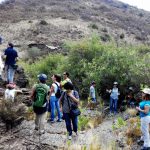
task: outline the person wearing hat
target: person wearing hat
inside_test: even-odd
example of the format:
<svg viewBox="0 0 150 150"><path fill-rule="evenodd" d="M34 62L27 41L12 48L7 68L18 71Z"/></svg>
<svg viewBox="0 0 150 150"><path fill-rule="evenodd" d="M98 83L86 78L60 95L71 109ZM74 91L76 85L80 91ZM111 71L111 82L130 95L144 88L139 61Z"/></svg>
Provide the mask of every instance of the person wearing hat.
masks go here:
<svg viewBox="0 0 150 150"><path fill-rule="evenodd" d="M114 81L113 88L112 90L105 90L110 93L110 111L111 115L112 113L116 114L117 113L118 99L119 94L120 96L119 91L117 86L118 84L119 83L115 82Z"/></svg>
<svg viewBox="0 0 150 150"><path fill-rule="evenodd" d="M141 124L141 129L142 133L143 137L142 135L141 140L144 140L144 144L141 150L150 150L150 137L149 132L150 116L150 88L144 88L142 91L142 102L140 102L139 107L136 107L136 109L140 112Z"/></svg>
<svg viewBox="0 0 150 150"><path fill-rule="evenodd" d="M45 116L47 109L47 97L49 90L49 85L48 87L46 83L47 77L48 76L44 74L40 74L38 75L39 83L34 85L32 89L31 96L32 101L33 99L33 109L36 115L35 122L35 130L38 130L40 135L45 133L44 128Z"/></svg>
<svg viewBox="0 0 150 150"><path fill-rule="evenodd" d="M10 83L6 85L6 91L5 89L4 99L9 101L14 102L16 94L18 93L22 93L22 90L18 90L14 88L16 88L16 84L12 83Z"/></svg>
<svg viewBox="0 0 150 150"><path fill-rule="evenodd" d="M92 101L92 102L96 103L96 99L95 88L96 84L95 81L92 81L90 88L90 95L89 93L90 98Z"/></svg>
<svg viewBox="0 0 150 150"><path fill-rule="evenodd" d="M13 83L14 76L16 67L17 67L16 62L18 57L18 53L17 52L14 48L14 45L12 43L8 43L8 48L4 51L4 55L2 55L2 58L5 59L5 77L6 75L5 79L6 78L5 80L7 80L7 83Z"/></svg>

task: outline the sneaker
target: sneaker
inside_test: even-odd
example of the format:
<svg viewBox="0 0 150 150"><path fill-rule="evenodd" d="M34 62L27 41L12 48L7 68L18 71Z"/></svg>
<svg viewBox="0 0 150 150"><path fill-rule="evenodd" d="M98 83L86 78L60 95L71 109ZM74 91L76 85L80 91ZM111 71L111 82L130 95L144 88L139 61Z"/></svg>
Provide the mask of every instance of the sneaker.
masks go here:
<svg viewBox="0 0 150 150"><path fill-rule="evenodd" d="M138 139L140 140L137 140L138 145L143 145L144 141L142 139Z"/></svg>
<svg viewBox="0 0 150 150"><path fill-rule="evenodd" d="M47 122L55 123L53 122L56 122L52 119L48 119Z"/></svg>
<svg viewBox="0 0 150 150"><path fill-rule="evenodd" d="M38 127L35 127L34 130L38 131Z"/></svg>
<svg viewBox="0 0 150 150"><path fill-rule="evenodd" d="M39 135L45 134L45 130L41 130L40 132L39 130Z"/></svg>
<svg viewBox="0 0 150 150"><path fill-rule="evenodd" d="M68 140L71 140L72 138L72 136L68 136Z"/></svg>
<svg viewBox="0 0 150 150"><path fill-rule="evenodd" d="M60 119L58 119L57 122L62 122L62 120Z"/></svg>
<svg viewBox="0 0 150 150"><path fill-rule="evenodd" d="M75 132L75 135L78 136L78 132Z"/></svg>

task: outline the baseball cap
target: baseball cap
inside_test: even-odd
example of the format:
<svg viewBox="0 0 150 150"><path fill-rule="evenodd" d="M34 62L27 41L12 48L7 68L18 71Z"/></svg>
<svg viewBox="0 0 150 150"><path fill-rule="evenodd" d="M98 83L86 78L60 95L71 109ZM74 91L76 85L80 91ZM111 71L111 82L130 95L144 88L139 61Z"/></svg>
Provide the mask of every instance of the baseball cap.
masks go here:
<svg viewBox="0 0 150 150"><path fill-rule="evenodd" d="M40 81L46 81L47 79L47 75L45 74L40 74L36 77L38 77Z"/></svg>

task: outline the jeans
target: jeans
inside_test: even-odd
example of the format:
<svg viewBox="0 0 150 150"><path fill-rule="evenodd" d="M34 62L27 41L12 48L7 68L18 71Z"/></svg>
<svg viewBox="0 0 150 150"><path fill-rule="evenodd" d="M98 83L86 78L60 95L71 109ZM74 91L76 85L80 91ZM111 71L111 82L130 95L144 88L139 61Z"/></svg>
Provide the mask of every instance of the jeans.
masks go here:
<svg viewBox="0 0 150 150"><path fill-rule="evenodd" d="M110 112L113 113L113 111L116 115L117 111L117 107L118 99L114 99L110 97Z"/></svg>
<svg viewBox="0 0 150 150"><path fill-rule="evenodd" d="M144 147L150 147L150 141L149 128L150 120L150 116L144 116L146 117L142 117L141 120L141 129L143 137L144 143Z"/></svg>
<svg viewBox="0 0 150 150"><path fill-rule="evenodd" d="M63 113L63 116L65 120L66 126L66 128L70 137L72 134L72 126L73 124L73 131L76 132L77 132L78 124L78 117L77 116L73 117L69 114L71 113ZM72 125L71 126L71 122L72 120Z"/></svg>
<svg viewBox="0 0 150 150"><path fill-rule="evenodd" d="M5 72L6 70L7 79L8 83L13 83L13 82L15 71L10 65L5 65Z"/></svg>
<svg viewBox="0 0 150 150"><path fill-rule="evenodd" d="M50 102L49 105L50 103L51 113L51 120L54 120L55 116L55 107L56 107L58 115L58 120L62 119L61 118L61 114L60 110L59 103L58 99L54 96L51 96L50 98Z"/></svg>
<svg viewBox="0 0 150 150"><path fill-rule="evenodd" d="M96 102L96 98L91 98L91 99L95 104Z"/></svg>

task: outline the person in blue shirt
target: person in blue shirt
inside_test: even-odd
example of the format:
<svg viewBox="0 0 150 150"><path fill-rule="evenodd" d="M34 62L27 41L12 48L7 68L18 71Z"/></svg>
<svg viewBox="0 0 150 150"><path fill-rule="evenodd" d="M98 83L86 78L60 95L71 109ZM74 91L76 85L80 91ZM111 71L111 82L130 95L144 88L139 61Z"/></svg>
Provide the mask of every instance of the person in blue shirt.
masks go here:
<svg viewBox="0 0 150 150"><path fill-rule="evenodd" d="M139 107L136 107L136 109L140 112L141 124L142 137L144 141L144 144L142 149L140 150L150 150L150 137L149 132L150 116L150 88L146 88L142 90L142 102L140 102Z"/></svg>
<svg viewBox="0 0 150 150"><path fill-rule="evenodd" d="M14 45L12 43L8 43L8 47L4 52L3 59L5 59L5 67L6 79L8 83L13 83L14 76L16 67L16 63L18 55L17 51L14 49Z"/></svg>

